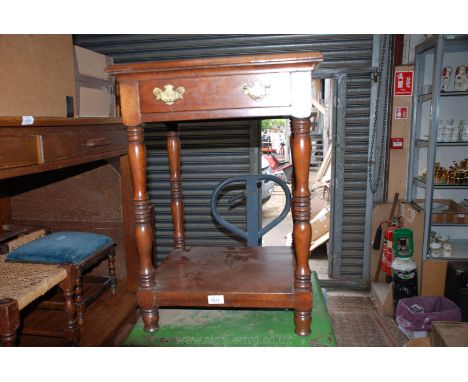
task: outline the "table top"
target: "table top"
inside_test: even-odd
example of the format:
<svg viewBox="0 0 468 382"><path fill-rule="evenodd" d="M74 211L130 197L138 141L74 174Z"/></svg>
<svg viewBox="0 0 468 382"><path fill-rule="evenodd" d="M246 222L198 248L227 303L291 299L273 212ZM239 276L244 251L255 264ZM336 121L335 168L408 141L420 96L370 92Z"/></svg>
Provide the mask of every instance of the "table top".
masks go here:
<svg viewBox="0 0 468 382"><path fill-rule="evenodd" d="M55 118L37 117L35 118L19 116L11 116L7 117L0 117L0 127L23 127L28 126L32 127L61 126L75 126L98 125L121 124L121 118L115 118L99 117L91 118Z"/></svg>
<svg viewBox="0 0 468 382"><path fill-rule="evenodd" d="M306 70L313 70L317 64L323 61L323 55L318 52L293 52L295 53L266 54L233 56L228 57L206 58L186 59L162 61L157 61L112 65L107 68L107 72L116 76L135 73L140 74L147 72L149 73L162 72L160 73L189 70L214 70L219 71L228 68L243 68L247 67L256 68L260 67L274 69L297 67Z"/></svg>

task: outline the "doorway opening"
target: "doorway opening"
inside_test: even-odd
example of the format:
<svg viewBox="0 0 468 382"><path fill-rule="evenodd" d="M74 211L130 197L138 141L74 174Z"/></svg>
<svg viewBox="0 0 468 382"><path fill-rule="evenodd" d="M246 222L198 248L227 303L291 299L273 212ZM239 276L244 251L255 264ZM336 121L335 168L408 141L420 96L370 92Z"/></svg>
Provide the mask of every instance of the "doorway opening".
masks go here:
<svg viewBox="0 0 468 382"><path fill-rule="evenodd" d="M329 250L330 227L331 217L330 197L332 185L332 139L335 121L335 102L334 79L318 79L313 81L313 96L311 139L311 157L309 171L309 188L311 192L311 211L312 241L310 250L309 261L310 268L318 274L319 279L324 280L332 278L332 259ZM290 145L290 124L288 119L271 119L261 121L261 163L262 173L270 173L287 182L290 189L292 178L292 163ZM292 242L292 233L293 225L291 211L286 218L277 226L264 236L262 242L262 246L290 246ZM263 199L262 218L263 227L274 219L282 210L285 200L284 193L279 185L272 184L271 196Z"/></svg>

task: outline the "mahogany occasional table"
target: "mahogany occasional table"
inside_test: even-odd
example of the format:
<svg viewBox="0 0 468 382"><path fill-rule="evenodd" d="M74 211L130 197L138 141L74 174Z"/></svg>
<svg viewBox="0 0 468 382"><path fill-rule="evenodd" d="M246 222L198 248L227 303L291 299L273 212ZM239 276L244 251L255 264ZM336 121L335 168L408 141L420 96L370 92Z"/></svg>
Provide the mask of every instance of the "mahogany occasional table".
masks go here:
<svg viewBox="0 0 468 382"><path fill-rule="evenodd" d="M314 52L276 54L124 64L110 66L107 71L114 75L119 83L122 119L128 130L128 150L134 190L135 237L139 256L139 286L137 297L146 331L158 330L158 307L269 308L294 308L295 333L304 337L310 333L312 302L311 275L308 259L311 238L310 211L309 170L311 144L310 139L312 96L312 72L322 60L322 54ZM180 167L180 144L177 123L181 121L241 118L275 117L290 116L292 123L291 143L294 171L292 212L293 218L293 247L189 247L185 245L183 221L184 207L182 193ZM170 125L167 141L170 171L171 206L174 225L174 249L156 271L153 265L152 254L153 235L150 220L150 204L146 190L146 156L143 136L144 123L164 122Z"/></svg>

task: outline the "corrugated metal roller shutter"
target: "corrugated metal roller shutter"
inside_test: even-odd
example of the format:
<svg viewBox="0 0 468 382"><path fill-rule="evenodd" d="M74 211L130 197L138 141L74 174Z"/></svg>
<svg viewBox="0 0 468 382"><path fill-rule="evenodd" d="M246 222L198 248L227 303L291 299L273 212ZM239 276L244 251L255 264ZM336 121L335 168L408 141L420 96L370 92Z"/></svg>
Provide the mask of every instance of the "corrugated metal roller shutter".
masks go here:
<svg viewBox="0 0 468 382"><path fill-rule="evenodd" d="M343 206L342 239L341 267L340 271L342 278L362 278L363 270L364 238L366 203L367 173L370 103L370 72L360 74L349 74L347 79L346 114L345 152Z"/></svg>
<svg viewBox="0 0 468 382"><path fill-rule="evenodd" d="M373 35L75 35L74 40L77 45L112 56L116 63L121 63L150 60L166 60L182 58L205 57L300 51L321 51L324 55L324 61L318 70L318 74L333 70L339 70L347 73L346 116L345 126L346 134L344 180L344 207L342 223L342 230L341 276L345 279L363 279L364 233L364 217L366 201L367 155L369 124L373 39ZM235 172L240 160L226 162L225 173ZM198 189L195 182L184 184L186 196ZM166 187L155 179L151 184L151 193L160 187ZM170 221L168 211L160 211L167 215L166 226L168 233ZM192 168L194 178L203 169ZM159 231L156 238L168 245L168 239L159 239ZM148 142L151 146L153 138L148 137ZM245 140L246 151L249 143ZM154 161L155 157L150 157L149 161ZM210 151L202 155L211 155Z"/></svg>
<svg viewBox="0 0 468 382"><path fill-rule="evenodd" d="M115 63L119 63L152 60L168 60L182 58L207 57L264 53L272 53L298 51L320 51L324 53L324 62L321 68L359 68L370 66L371 58L368 53L372 51L372 36L366 35L75 35L74 40L77 45L109 55L114 58Z"/></svg>
<svg viewBox="0 0 468 382"><path fill-rule="evenodd" d="M250 143L252 134L258 134L258 123L254 121L231 121L227 122L191 123L180 123L179 132L181 143L181 168L185 213L185 232L187 245L245 245L245 242L222 228L213 220L210 210L210 198L213 190L220 182L228 177L256 172L258 167L251 165ZM149 124L145 132L147 151L147 187L149 196L154 206L155 228L155 256L158 262L162 261L173 246L173 228L170 205L169 170L166 146L166 137L167 129L165 125ZM220 199L219 211L228 220L245 230L245 205L241 204L231 209L226 208L226 199L236 193L237 189L233 189Z"/></svg>

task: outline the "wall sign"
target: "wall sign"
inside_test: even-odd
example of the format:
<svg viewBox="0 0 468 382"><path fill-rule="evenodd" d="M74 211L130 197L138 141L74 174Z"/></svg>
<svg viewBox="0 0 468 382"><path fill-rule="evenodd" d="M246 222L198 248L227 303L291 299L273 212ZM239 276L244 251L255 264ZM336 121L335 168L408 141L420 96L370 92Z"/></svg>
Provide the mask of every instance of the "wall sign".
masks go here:
<svg viewBox="0 0 468 382"><path fill-rule="evenodd" d="M396 107L395 110L395 119L407 119L408 115L408 107Z"/></svg>
<svg viewBox="0 0 468 382"><path fill-rule="evenodd" d="M393 149L403 149L404 138L398 137L396 138L391 138L390 144L390 148Z"/></svg>
<svg viewBox="0 0 468 382"><path fill-rule="evenodd" d="M395 83L394 96L411 96L413 88L413 77L414 71L395 71Z"/></svg>

